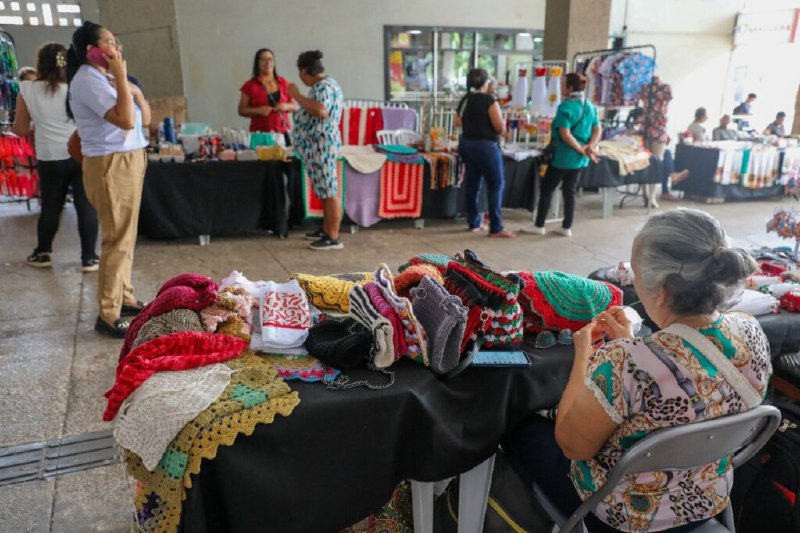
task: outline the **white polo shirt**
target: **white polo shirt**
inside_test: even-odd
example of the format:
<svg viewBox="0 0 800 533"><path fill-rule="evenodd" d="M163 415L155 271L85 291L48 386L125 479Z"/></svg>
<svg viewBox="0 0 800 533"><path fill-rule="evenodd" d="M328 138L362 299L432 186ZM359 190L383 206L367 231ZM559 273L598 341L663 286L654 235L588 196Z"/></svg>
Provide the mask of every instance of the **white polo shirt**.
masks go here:
<svg viewBox="0 0 800 533"><path fill-rule="evenodd" d="M81 142L83 156L91 157L131 151L144 148L147 144L142 130L142 116L140 108L134 102L135 116L135 127L131 130L126 131L105 120L104 115L117 103L117 91L111 84L109 78L97 69L88 65L82 65L71 82L69 100Z"/></svg>

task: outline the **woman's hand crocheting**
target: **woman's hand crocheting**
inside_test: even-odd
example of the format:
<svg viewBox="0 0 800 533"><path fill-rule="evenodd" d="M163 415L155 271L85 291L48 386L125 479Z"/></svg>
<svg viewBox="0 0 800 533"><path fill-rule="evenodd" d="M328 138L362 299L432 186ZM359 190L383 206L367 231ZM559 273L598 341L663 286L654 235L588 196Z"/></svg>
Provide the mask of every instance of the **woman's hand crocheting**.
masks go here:
<svg viewBox="0 0 800 533"><path fill-rule="evenodd" d="M610 339L614 340L624 338L633 338L634 335L631 322L625 313L622 307L616 306L610 308L606 311L598 315L595 320Z"/></svg>
<svg viewBox="0 0 800 533"><path fill-rule="evenodd" d="M575 356L576 360L583 359L587 359L595 350L595 344L597 340L602 340L602 331L599 325L596 321L592 321L579 330L573 333L573 343L575 350Z"/></svg>

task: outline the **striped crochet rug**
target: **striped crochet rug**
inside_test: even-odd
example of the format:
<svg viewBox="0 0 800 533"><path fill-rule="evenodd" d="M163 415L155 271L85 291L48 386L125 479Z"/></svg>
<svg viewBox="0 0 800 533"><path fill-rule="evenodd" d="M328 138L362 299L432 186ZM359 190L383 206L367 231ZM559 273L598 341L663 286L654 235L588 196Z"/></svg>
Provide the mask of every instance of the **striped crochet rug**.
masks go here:
<svg viewBox="0 0 800 533"><path fill-rule="evenodd" d="M381 172L379 216L385 218L397 218L404 217L417 218L421 216L422 201L424 164L413 164L401 163L387 160Z"/></svg>
<svg viewBox="0 0 800 533"><path fill-rule="evenodd" d="M318 197L315 193L310 179L306 173L305 165L303 165L302 173L304 182L303 193L305 216L307 218L323 218L324 212L323 200ZM340 157L337 161L337 175L339 195L342 203L342 208L344 211L345 197L346 175L345 169L346 165L346 159Z"/></svg>

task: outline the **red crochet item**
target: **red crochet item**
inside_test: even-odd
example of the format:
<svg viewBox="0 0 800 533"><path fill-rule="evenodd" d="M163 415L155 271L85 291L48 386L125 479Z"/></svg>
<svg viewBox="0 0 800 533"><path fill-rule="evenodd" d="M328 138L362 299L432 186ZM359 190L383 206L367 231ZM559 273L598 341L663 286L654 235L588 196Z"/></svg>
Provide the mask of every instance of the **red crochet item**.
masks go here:
<svg viewBox="0 0 800 533"><path fill-rule="evenodd" d="M147 305L130 323L119 358L121 360L130 352L131 346L142 326L151 318L176 309L190 309L198 312L216 302L218 285L208 277L192 273L183 273L168 280L162 285L155 299Z"/></svg>
<svg viewBox="0 0 800 533"><path fill-rule="evenodd" d="M116 371L115 385L105 395L108 401L102 420L109 421L113 419L122 403L133 391L153 374L159 371L169 371L186 370L229 360L241 354L248 345L247 341L230 335L205 333L194 331L185 331L162 336L138 346L121 360Z"/></svg>
<svg viewBox="0 0 800 533"><path fill-rule="evenodd" d="M800 312L800 290L795 289L783 295L780 299L780 306L781 308L791 312Z"/></svg>
<svg viewBox="0 0 800 533"><path fill-rule="evenodd" d="M363 287L371 302L381 316L385 317L392 323L393 331L394 359L396 361L408 352L408 348L404 334L404 326L400 317L391 305L386 300L376 282L368 282Z"/></svg>

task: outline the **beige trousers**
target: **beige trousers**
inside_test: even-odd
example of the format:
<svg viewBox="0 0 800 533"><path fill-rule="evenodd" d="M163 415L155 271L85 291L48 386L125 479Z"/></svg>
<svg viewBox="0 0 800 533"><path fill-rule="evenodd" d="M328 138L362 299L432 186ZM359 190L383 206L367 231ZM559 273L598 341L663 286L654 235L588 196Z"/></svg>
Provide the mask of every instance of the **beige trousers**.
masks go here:
<svg viewBox="0 0 800 533"><path fill-rule="evenodd" d="M87 197L98 213L102 238L98 277L98 290L97 297L100 309L99 314L104 321L111 324L120 317L121 305L135 305L137 301L131 279L131 275L144 177L147 164L146 152L142 149L103 156L85 157L83 161L83 179Z"/></svg>

